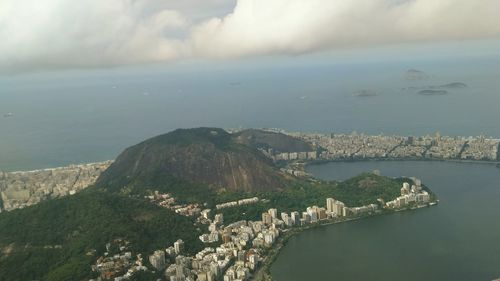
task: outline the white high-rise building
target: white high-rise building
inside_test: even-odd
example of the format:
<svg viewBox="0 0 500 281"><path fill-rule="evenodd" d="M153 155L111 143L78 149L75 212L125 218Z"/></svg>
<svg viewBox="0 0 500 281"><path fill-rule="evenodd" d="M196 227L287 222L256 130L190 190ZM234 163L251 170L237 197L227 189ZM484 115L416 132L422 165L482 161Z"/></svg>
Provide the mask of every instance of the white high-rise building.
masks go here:
<svg viewBox="0 0 500 281"><path fill-rule="evenodd" d="M270 225L272 222L273 221L272 218L271 214L268 213L270 212L266 212L262 214L262 223L266 225Z"/></svg>
<svg viewBox="0 0 500 281"><path fill-rule="evenodd" d="M401 189L401 195L405 195L410 193L410 187L409 183L405 182L404 184L403 182L403 187Z"/></svg>
<svg viewBox="0 0 500 281"><path fill-rule="evenodd" d="M154 252L153 255L149 256L149 260L152 266L157 269L160 270L164 268L166 264L165 261L165 252L161 250L158 250Z"/></svg>
<svg viewBox="0 0 500 281"><path fill-rule="evenodd" d="M284 212L280 212L282 213L280 215L282 220L285 221L286 219L287 217L288 219L288 214Z"/></svg>
<svg viewBox="0 0 500 281"><path fill-rule="evenodd" d="M331 198L327 198L326 201L326 206L327 210L329 213L333 213L334 206L335 202L335 199Z"/></svg>
<svg viewBox="0 0 500 281"><path fill-rule="evenodd" d="M184 248L184 244L183 240L179 239L180 240L177 240L174 244L175 253L178 255L183 252Z"/></svg>
<svg viewBox="0 0 500 281"><path fill-rule="evenodd" d="M345 208L345 204L343 202L335 200L336 199L331 198L327 198L327 211L333 215L336 216L343 216L343 209Z"/></svg>
<svg viewBox="0 0 500 281"><path fill-rule="evenodd" d="M317 206L312 206L314 207L309 207L307 208L307 212L311 218L311 222L316 222L318 219Z"/></svg>
<svg viewBox="0 0 500 281"><path fill-rule="evenodd" d="M222 225L223 223L223 214L216 214L214 218L214 223L218 225Z"/></svg>
<svg viewBox="0 0 500 281"><path fill-rule="evenodd" d="M278 218L278 213L277 209L273 208L271 209L269 209L268 212L271 216L274 219Z"/></svg>
<svg viewBox="0 0 500 281"><path fill-rule="evenodd" d="M300 223L300 216L299 212L295 211L291 213L291 218L293 225L299 225Z"/></svg>
<svg viewBox="0 0 500 281"><path fill-rule="evenodd" d="M336 206L336 210L335 213L339 216L345 215L344 214L344 210L346 207L344 203L339 201L337 201L335 205Z"/></svg>
<svg viewBox="0 0 500 281"><path fill-rule="evenodd" d="M303 212L302 214L302 218L306 223L310 223L311 221L311 217L308 212Z"/></svg>
<svg viewBox="0 0 500 281"><path fill-rule="evenodd" d="M293 224L292 220L288 214L283 212L281 214L281 218L287 227L289 227L293 226Z"/></svg>

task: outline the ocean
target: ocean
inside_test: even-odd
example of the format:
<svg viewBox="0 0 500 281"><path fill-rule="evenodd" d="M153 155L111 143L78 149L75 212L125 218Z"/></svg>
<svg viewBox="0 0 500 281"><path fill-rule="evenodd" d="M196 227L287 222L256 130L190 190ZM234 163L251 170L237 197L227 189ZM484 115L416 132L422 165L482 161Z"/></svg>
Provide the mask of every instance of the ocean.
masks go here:
<svg viewBox="0 0 500 281"><path fill-rule="evenodd" d="M214 68L208 63L194 69L188 66L152 67L147 71L132 70L128 72L112 71L69 71L63 74L35 74L0 78L0 170L8 171L34 169L113 159L125 148L150 137L179 128L206 126L229 128L281 128L292 131L350 133L418 135L433 134L438 130L443 135L481 135L500 137L500 120L498 83L500 74L500 59L496 57L481 57L472 59L445 58L424 60L418 59L354 62L318 61L309 63L259 64L250 62ZM450 94L441 96L423 96L402 88L445 84L451 82L462 82L468 85L467 89L450 90ZM430 77L426 80L410 81L404 79L405 71L412 68L423 70ZM352 95L361 90L373 91L378 96L360 97ZM10 112L12 116L2 117Z"/></svg>

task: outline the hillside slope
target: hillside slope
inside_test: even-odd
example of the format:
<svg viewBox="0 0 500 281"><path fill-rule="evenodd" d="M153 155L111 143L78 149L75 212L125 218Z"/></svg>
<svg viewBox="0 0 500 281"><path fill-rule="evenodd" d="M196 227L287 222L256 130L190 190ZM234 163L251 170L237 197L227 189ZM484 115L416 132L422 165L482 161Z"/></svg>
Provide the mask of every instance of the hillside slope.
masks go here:
<svg viewBox="0 0 500 281"><path fill-rule="evenodd" d="M100 177L97 181L97 186L111 190L133 191L138 192L138 188L149 186L164 185L165 182L182 181L207 186L213 190L244 191L248 192L262 190L279 190L285 187L286 176L277 169L270 160L253 148L235 142L229 133L221 129L215 128L198 128L194 129L179 129L169 133L152 138L125 150L116 160Z"/></svg>
<svg viewBox="0 0 500 281"><path fill-rule="evenodd" d="M143 200L130 198L116 194L89 189L73 196L46 201L31 207L0 214L0 280L88 280L92 275L90 264L95 263L96 257L104 252L104 245L116 238L121 238L131 242L133 252L146 254L155 249L170 245L179 238L185 239L188 252L195 252L201 249L201 244L197 238L198 232L190 219L181 216L168 209L161 208ZM94 249L98 252L94 255L85 254Z"/></svg>

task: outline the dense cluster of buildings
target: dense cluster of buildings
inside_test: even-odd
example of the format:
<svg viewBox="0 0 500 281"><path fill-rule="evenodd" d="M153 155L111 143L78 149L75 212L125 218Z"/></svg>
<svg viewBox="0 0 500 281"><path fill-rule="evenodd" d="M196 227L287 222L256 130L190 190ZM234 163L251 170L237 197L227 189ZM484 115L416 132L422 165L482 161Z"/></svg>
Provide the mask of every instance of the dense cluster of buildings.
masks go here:
<svg viewBox="0 0 500 281"><path fill-rule="evenodd" d="M318 156L317 152L315 151L305 151L303 152L289 152L272 154L272 158L276 161L281 161L306 160L316 160Z"/></svg>
<svg viewBox="0 0 500 281"><path fill-rule="evenodd" d="M493 159L498 160L499 142L498 140L487 139L482 136L478 138L471 138L468 140L465 148L461 155L461 159L486 159L490 160Z"/></svg>
<svg viewBox="0 0 500 281"><path fill-rule="evenodd" d="M275 131L299 138L312 144L318 151L285 153L266 151L266 155L272 157L275 161L312 160L320 159L331 160L356 159L443 159L476 160L498 161L500 140L496 139L487 138L483 136L475 137L453 137L441 136L439 132L433 136L429 135L418 137L411 136L407 137L401 136L369 135L353 133L351 134L313 134L292 132L288 132L277 129L270 130Z"/></svg>
<svg viewBox="0 0 500 281"><path fill-rule="evenodd" d="M0 211L8 211L33 205L45 200L74 194L79 191L94 183L100 175L113 161L107 161L105 162L93 163L56 168L30 171L14 172L0 172Z"/></svg>
<svg viewBox="0 0 500 281"><path fill-rule="evenodd" d="M259 202L259 198L257 197L251 197L253 198L248 198L235 201L228 202L217 204L216 207L217 210L230 207L240 206L258 203Z"/></svg>
<svg viewBox="0 0 500 281"><path fill-rule="evenodd" d="M222 280L226 281L241 280L246 280L251 276L251 272L255 270L261 259L261 250L257 249L251 248L251 241L255 237L253 227L258 227L246 222L240 222L229 225L225 227L222 225L223 219L218 213L218 222L214 222L222 233L223 241L218 247L207 247L193 256L184 255L184 242L180 239L171 247L154 251L149 257L150 263L155 271L163 272L165 279L171 281L209 281Z"/></svg>
<svg viewBox="0 0 500 281"><path fill-rule="evenodd" d="M181 215L191 217L196 217L200 215L202 211L199 204L180 204L176 203L176 199L169 193L163 194L156 190L153 195L144 196L146 199L150 200L150 202L155 204L161 207L170 209Z"/></svg>
<svg viewBox="0 0 500 281"><path fill-rule="evenodd" d="M251 279L255 271L266 258L270 248L274 245L279 237L290 229L296 227L302 227L324 222L334 222L379 212L381 208L392 209L402 209L417 206L423 206L431 203L430 194L423 189L421 181L415 178L411 178L412 184L405 182L401 189L401 196L391 201L385 202L380 198L378 203L355 207L349 207L344 203L333 198L326 198L326 207L311 206L302 211L280 212L276 208L272 208L262 213L260 221L248 221L244 220L225 224L223 214L219 213L212 214L212 209L205 209L197 212L197 222L208 226L208 232L199 237L200 241L211 244L193 256L187 255L184 250L185 246L183 241L179 240L169 247L153 251L147 258L149 270L140 254L134 257L128 249L128 242L118 239L113 242L116 246L112 247L108 244L105 254L98 258L92 269L100 274L99 280L113 280L117 281L128 280L139 270L161 272L165 280L174 281L241 281ZM156 193L148 197L152 202L161 206L175 209L175 200L171 195ZM258 198L254 197L232 202L228 202L231 206L223 204L224 208L257 202Z"/></svg>
<svg viewBox="0 0 500 281"><path fill-rule="evenodd" d="M400 196L393 200L385 203L386 208L398 209L405 208L411 205L418 206L424 206L430 203L431 198L429 193L427 191L423 190L421 185L421 181L415 178L414 182L415 184L410 187L410 184L406 182L404 183L401 189L401 196Z"/></svg>
<svg viewBox="0 0 500 281"><path fill-rule="evenodd" d="M99 277L96 279L91 279L90 281L110 280L121 281L130 279L137 271L148 271L147 267L143 265L143 260L140 253L134 257L129 249L130 242L122 239L116 239L106 245L106 252L96 260L96 264L92 266L92 270L98 273ZM86 254L93 255L95 251L90 252Z"/></svg>

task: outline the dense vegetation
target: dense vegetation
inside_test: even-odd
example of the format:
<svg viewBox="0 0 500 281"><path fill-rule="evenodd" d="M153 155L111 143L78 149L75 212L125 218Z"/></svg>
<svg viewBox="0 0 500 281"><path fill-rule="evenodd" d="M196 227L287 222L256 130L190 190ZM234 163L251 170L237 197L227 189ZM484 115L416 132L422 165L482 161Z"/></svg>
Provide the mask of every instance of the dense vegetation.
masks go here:
<svg viewBox="0 0 500 281"><path fill-rule="evenodd" d="M80 280L91 277L90 265L95 262L96 257L85 254L93 249L97 250L97 256L103 252L105 244L115 238L123 238L132 242L132 251L147 254L156 249L170 245L179 238L186 240L186 250L192 253L198 251L202 246L197 237L199 234L190 219L178 215L167 209L160 208L143 200L130 198L115 194L93 190L89 190L67 198L43 202L33 207L2 214L0 218L0 247L2 251L0 258L0 280Z"/></svg>
<svg viewBox="0 0 500 281"><path fill-rule="evenodd" d="M95 256L85 254L93 249L97 250L97 256L103 252L105 244L115 238L123 238L132 242L132 250L146 254L151 253L154 249L163 248L173 243L176 239L181 238L186 241L187 250L192 253L203 247L197 237L200 233L189 219L178 215L167 209L160 208L146 201L139 196L124 195L122 191L116 193L99 189L94 187L76 195L56 200L47 201L33 207L2 214L0 218L0 245L2 252L0 259L0 280L80 280L91 277L90 265L95 262ZM255 196L268 200L252 205L229 208L221 210L227 223L243 219L260 220L262 212L270 208L277 208L281 212L301 211L312 205L324 206L326 198L333 197L344 202L349 206L359 206L375 202L379 198L390 200L398 196L403 179L392 179L367 173L343 182L328 182L301 180L292 181L287 189L279 192L226 192L218 193L204 186L198 186L179 179L171 178L157 186L162 191L171 192L189 202L207 203L210 208L217 203ZM137 276L138 280L148 280L146 275ZM63 248L53 248L58 244ZM158 183L166 178L160 177ZM148 192L153 190L143 189Z"/></svg>
<svg viewBox="0 0 500 281"><path fill-rule="evenodd" d="M393 179L369 173L366 173L342 182L321 182L297 181L282 192L263 192L256 194L246 194L242 193L222 194L219 196L219 200L225 200L229 201L254 195L270 200L266 203L261 202L257 204L224 209L222 211L226 222L230 222L245 219L260 219L262 213L270 208L278 208L278 212L304 211L307 207L315 205L325 207L326 198L332 197L343 202L348 206L352 207L365 205L373 203L377 203L377 199L381 198L387 201L396 198L400 193L400 189L404 181L410 181L407 179Z"/></svg>

